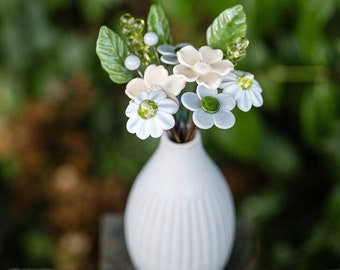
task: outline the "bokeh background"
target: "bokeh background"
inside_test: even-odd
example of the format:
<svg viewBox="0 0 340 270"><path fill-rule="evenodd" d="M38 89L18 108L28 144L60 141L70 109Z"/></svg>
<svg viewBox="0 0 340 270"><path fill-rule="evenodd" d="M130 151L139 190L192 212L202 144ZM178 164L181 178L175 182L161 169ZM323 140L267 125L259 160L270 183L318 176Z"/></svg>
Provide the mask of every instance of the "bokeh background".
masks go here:
<svg viewBox="0 0 340 270"><path fill-rule="evenodd" d="M135 176L157 146L158 140L150 139L142 142L125 130L126 119L124 111L129 99L124 95L124 85L114 85L101 68L95 52L95 44L100 26L104 24L116 31L120 15L128 11L137 17L146 18L151 1L116 0L0 0L0 269L19 267L49 267L57 269L98 269L99 217L108 212L122 213L130 186ZM230 0L160 0L170 22L175 43L189 41L197 46L205 45L205 31L215 17L226 8L236 4L242 4L247 15L249 46L247 58L240 62L238 68L254 73L264 90L264 106L245 114L236 110L237 123L230 131L214 129L202 132L206 149L222 169L230 184L235 198L238 218L248 220L254 227L254 257L257 269L332 269L340 267L340 42L340 0L287 0L283 1L267 0L240 1Z"/></svg>

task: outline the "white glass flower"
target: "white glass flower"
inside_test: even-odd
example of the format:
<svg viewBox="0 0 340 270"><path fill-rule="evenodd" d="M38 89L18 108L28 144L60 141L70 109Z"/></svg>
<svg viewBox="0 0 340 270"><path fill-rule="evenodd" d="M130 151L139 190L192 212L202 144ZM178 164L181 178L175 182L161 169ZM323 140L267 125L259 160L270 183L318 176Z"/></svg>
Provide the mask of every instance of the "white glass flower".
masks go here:
<svg viewBox="0 0 340 270"><path fill-rule="evenodd" d="M218 93L217 89L212 90L200 85L197 88L196 93L191 92L187 92L183 94L181 99L182 103L185 107L193 112L193 121L198 128L205 129L209 129L214 125L222 129L226 129L230 128L234 125L235 121L235 117L231 111L235 106L235 99L231 95L224 93Z"/></svg>
<svg viewBox="0 0 340 270"><path fill-rule="evenodd" d="M162 90L168 94L168 96L177 101L176 97L181 91L185 86L186 82L181 76L175 75L168 75L168 71L161 65L157 66L153 64L154 65L149 65L146 69L144 73L144 79L140 78L135 78L128 82L125 92L127 96L133 99L139 94L146 91Z"/></svg>
<svg viewBox="0 0 340 270"><path fill-rule="evenodd" d="M129 104L125 112L126 116L130 118L129 119L126 125L128 132L132 133L136 133L137 137L144 140L150 136L156 138L160 137L164 130L168 130L175 126L175 120L173 114L177 112L178 108L178 104L173 100L168 98L165 92L160 90L155 90L157 91L143 92L137 95Z"/></svg>
<svg viewBox="0 0 340 270"><path fill-rule="evenodd" d="M247 72L239 71L234 70L227 75L222 81L220 87L223 91L223 92L231 95L235 98L238 108L243 111L246 112L250 110L252 106L259 107L263 105L263 99L261 93L262 93L262 89L258 82L254 79L254 75Z"/></svg>
<svg viewBox="0 0 340 270"><path fill-rule="evenodd" d="M233 68L233 64L228 60L223 60L223 52L218 49L213 49L208 46L202 47L197 51L193 46L189 45L184 47L176 53L180 64L176 65L173 70L174 74L182 74L188 82L192 82L196 81L198 85L202 85L209 89L217 89L221 83L222 77L228 74Z"/></svg>

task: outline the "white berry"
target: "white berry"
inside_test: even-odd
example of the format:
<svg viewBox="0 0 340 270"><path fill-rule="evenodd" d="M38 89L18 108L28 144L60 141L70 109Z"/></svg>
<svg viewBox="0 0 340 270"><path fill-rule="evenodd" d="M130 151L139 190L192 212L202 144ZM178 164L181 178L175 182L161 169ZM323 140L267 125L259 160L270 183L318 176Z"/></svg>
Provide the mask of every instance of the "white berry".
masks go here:
<svg viewBox="0 0 340 270"><path fill-rule="evenodd" d="M146 45L153 46L157 44L158 42L158 38L157 34L156 34L152 32L149 32L144 35L144 42Z"/></svg>
<svg viewBox="0 0 340 270"><path fill-rule="evenodd" d="M141 62L139 58L135 55L131 55L129 56L128 56L125 60L124 64L127 69L131 70L135 70L139 68Z"/></svg>

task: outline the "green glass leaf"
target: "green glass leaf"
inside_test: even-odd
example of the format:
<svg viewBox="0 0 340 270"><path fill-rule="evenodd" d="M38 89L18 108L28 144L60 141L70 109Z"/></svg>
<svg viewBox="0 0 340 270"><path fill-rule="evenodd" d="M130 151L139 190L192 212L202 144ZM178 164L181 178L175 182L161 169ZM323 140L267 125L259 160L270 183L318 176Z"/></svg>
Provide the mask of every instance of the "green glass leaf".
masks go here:
<svg viewBox="0 0 340 270"><path fill-rule="evenodd" d="M246 34L246 16L243 10L242 5L237 5L225 10L216 17L212 24L208 27L206 35L207 40L207 44L211 47L215 49L221 49L227 55L228 48L234 46L235 42L241 38L244 38Z"/></svg>
<svg viewBox="0 0 340 270"><path fill-rule="evenodd" d="M127 82L133 78L133 74L130 70L126 69L124 63L125 59L130 53L128 48L124 41L114 32L106 26L102 26L100 29L97 41L96 48L96 52L101 62L103 69L108 73L111 80L116 83L121 84Z"/></svg>
<svg viewBox="0 0 340 270"><path fill-rule="evenodd" d="M159 44L172 44L172 37L170 31L169 23L162 8L159 4L153 4L150 8L150 10L147 18L148 32L153 32L157 34L159 39Z"/></svg>

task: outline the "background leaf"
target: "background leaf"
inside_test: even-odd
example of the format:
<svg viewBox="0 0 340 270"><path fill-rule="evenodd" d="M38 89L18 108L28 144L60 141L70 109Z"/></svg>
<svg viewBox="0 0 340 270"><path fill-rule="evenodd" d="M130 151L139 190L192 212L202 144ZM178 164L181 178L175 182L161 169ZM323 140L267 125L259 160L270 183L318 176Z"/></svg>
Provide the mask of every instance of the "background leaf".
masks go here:
<svg viewBox="0 0 340 270"><path fill-rule="evenodd" d="M239 37L245 37L246 33L246 16L241 5L237 5L233 7L228 9L227 9L218 15L218 16L208 28L206 33L207 43L210 47L217 49L221 49L225 54L228 45L232 43Z"/></svg>
<svg viewBox="0 0 340 270"><path fill-rule="evenodd" d="M125 83L129 81L133 77L131 71L125 68L124 61L126 57L130 54L127 46L121 38L114 32L107 27L103 25L100 29L97 41L96 51L99 58L101 62L103 68L109 75L111 80L116 83Z"/></svg>
<svg viewBox="0 0 340 270"><path fill-rule="evenodd" d="M147 20L148 30L149 32L153 32L157 34L159 38L159 44L172 44L172 38L171 36L169 24L164 12L162 8L159 4L153 4L150 9Z"/></svg>

